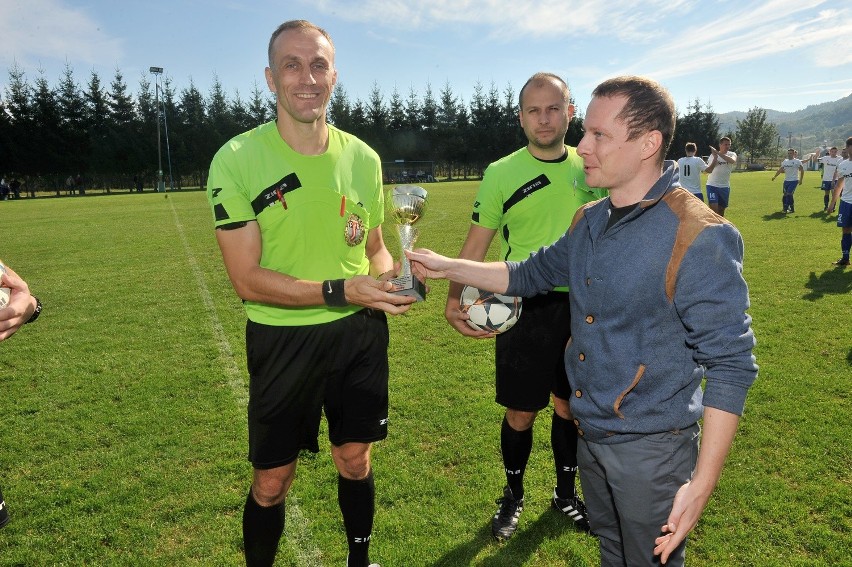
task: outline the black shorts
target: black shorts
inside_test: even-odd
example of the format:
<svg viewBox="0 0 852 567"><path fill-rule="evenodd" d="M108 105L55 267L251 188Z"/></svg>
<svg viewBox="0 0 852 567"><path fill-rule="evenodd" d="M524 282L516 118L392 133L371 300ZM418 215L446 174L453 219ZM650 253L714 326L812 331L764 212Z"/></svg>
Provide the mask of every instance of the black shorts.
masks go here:
<svg viewBox="0 0 852 567"><path fill-rule="evenodd" d="M569 294L565 292L551 292L547 294L523 299L521 316L514 327L496 338L496 402L507 408L524 411L538 411L548 406L551 392L561 399L570 399L570 390L565 369L564 353L570 334L570 315Z"/></svg>
<svg viewBox="0 0 852 567"><path fill-rule="evenodd" d="M321 414L325 410L330 442L338 446L348 442L373 442L387 437L388 397L388 329L385 313L377 310L364 309L357 313L329 323L296 327L270 326L248 321L246 328L247 361L250 378L248 407L249 459L255 468L268 469L294 462L303 448L318 453L318 437Z"/></svg>

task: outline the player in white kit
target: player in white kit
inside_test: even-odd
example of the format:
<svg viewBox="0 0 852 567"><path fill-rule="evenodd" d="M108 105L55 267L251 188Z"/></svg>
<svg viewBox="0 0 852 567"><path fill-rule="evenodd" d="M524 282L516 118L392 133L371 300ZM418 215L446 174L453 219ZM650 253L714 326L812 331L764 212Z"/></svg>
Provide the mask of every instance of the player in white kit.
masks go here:
<svg viewBox="0 0 852 567"><path fill-rule="evenodd" d="M701 188L701 173L707 169L707 163L700 157L696 155L697 147L695 143L690 142L685 145L686 156L678 159L679 175L679 179L682 186L691 192L699 199L704 200Z"/></svg>
<svg viewBox="0 0 852 567"><path fill-rule="evenodd" d="M730 151L731 141L729 137L722 137L718 149L710 147L712 154L706 170L708 177L706 187L709 207L722 217L729 203L730 189L730 176L737 162L737 154Z"/></svg>
<svg viewBox="0 0 852 567"><path fill-rule="evenodd" d="M797 187L802 184L804 173L804 169L802 161L795 157L796 153L791 147L788 151L788 158L782 161L780 166L773 177L773 181L783 172L785 175L782 188L783 193L782 198L782 209L785 214L794 212L794 193Z"/></svg>
<svg viewBox="0 0 852 567"><path fill-rule="evenodd" d="M838 148L834 146L828 150L828 154L820 157L819 161L823 166L823 174L821 187L824 192L824 207L823 212L827 212L831 196L832 191L834 187L834 174L838 165L844 159L838 155Z"/></svg>

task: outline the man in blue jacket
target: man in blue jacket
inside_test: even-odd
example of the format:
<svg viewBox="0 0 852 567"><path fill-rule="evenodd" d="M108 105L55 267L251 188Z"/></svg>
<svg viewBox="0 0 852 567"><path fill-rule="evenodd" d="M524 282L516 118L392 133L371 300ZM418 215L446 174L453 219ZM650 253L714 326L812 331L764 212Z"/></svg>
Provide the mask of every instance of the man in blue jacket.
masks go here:
<svg viewBox="0 0 852 567"><path fill-rule="evenodd" d="M757 374L747 286L742 276L743 242L736 228L679 186L676 163L663 160L674 133L676 111L670 94L657 83L640 77L617 77L596 87L584 121L585 135L578 146L588 186L608 188L610 197L581 207L565 236L525 261L484 263L449 259L424 249L408 254L418 276L447 279L510 295L531 296L561 284L571 286L572 338L565 351L565 366L573 395L571 403L580 438L578 454L581 481L592 532L599 537L602 566L684 565L686 536L695 527L717 483L743 411L746 395ZM703 439L699 450L699 420L703 417Z"/></svg>

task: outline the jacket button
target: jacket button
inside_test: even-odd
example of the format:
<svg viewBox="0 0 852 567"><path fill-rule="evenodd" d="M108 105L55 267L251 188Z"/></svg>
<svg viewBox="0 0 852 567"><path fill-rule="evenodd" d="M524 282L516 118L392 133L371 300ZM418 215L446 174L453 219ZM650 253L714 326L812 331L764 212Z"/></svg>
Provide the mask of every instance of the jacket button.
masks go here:
<svg viewBox="0 0 852 567"><path fill-rule="evenodd" d="M594 316L592 315L587 315L585 319L585 320L588 324L592 324L594 321Z"/></svg>
<svg viewBox="0 0 852 567"><path fill-rule="evenodd" d="M576 398L580 398L582 397L582 393L579 389L575 391L575 396Z"/></svg>
<svg viewBox="0 0 852 567"><path fill-rule="evenodd" d="M584 434L583 430L578 428L578 435L582 436L580 437L584 436Z"/></svg>
<svg viewBox="0 0 852 567"><path fill-rule="evenodd" d="M587 286L590 286L592 281L591 278L586 278L585 282Z"/></svg>
<svg viewBox="0 0 852 567"><path fill-rule="evenodd" d="M580 424L579 419L574 419L573 421L575 425L579 427Z"/></svg>
<svg viewBox="0 0 852 567"><path fill-rule="evenodd" d="M578 357L580 361L584 361L586 357L584 353L580 352Z"/></svg>

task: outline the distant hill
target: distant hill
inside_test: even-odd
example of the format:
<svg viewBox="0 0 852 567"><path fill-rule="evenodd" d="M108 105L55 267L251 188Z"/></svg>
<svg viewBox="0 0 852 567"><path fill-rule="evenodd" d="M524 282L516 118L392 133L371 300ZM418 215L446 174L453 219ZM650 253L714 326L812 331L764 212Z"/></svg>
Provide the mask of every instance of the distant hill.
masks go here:
<svg viewBox="0 0 852 567"><path fill-rule="evenodd" d="M812 105L796 112L784 112L766 109L767 119L775 124L782 139L781 146L788 146L788 136L792 134L792 146L797 149L801 144L802 152L806 154L827 140L829 146L836 145L841 148L847 137L852 136L852 94L835 101ZM736 120L741 120L747 115L744 110L718 114L720 125L719 131L723 134L729 131L736 131Z"/></svg>

